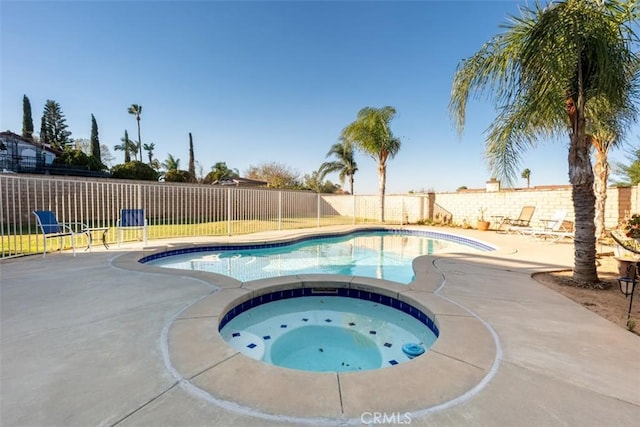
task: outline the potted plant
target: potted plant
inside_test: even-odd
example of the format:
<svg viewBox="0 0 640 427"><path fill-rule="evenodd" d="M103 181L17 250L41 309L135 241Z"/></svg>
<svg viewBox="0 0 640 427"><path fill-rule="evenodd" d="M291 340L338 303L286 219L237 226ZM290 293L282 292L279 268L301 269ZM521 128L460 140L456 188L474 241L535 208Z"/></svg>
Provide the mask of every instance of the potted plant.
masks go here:
<svg viewBox="0 0 640 427"><path fill-rule="evenodd" d="M619 275L623 277L634 277L636 273L636 268L637 264L640 260L640 214L634 214L623 219L618 226L617 230L613 230L611 234L617 244L615 251L615 257L618 262Z"/></svg>
<svg viewBox="0 0 640 427"><path fill-rule="evenodd" d="M486 208L480 207L479 209L480 215L477 221L477 229L481 231L485 231L489 230L490 222L485 220L484 215L485 211L486 213Z"/></svg>
<svg viewBox="0 0 640 427"><path fill-rule="evenodd" d="M619 227L622 233L627 238L635 240L636 242L640 240L640 214L634 214L630 216L623 219L620 224Z"/></svg>

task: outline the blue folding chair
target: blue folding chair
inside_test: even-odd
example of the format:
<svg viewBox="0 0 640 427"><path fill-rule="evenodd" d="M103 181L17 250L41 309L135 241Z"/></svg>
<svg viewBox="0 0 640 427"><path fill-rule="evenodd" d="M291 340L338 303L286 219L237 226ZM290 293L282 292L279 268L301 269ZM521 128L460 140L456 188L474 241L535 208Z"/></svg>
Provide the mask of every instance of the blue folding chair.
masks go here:
<svg viewBox="0 0 640 427"><path fill-rule="evenodd" d="M63 246L63 237L70 236L71 243L74 257L76 255L75 250L75 236L81 234L86 234L87 227L84 223L74 222L60 223L57 219L55 213L51 211L39 210L35 210L33 213L37 219L37 224L43 235L44 239L44 249L43 258L46 257L47 247L47 239L52 238L59 238L60 240L59 244L61 253Z"/></svg>
<svg viewBox="0 0 640 427"><path fill-rule="evenodd" d="M117 220L116 227L118 235L118 239L119 245L123 240L123 232L127 230L143 230L143 240L145 247L147 244L148 236L147 225L147 221L144 213L144 209L122 209L121 211L120 218Z"/></svg>

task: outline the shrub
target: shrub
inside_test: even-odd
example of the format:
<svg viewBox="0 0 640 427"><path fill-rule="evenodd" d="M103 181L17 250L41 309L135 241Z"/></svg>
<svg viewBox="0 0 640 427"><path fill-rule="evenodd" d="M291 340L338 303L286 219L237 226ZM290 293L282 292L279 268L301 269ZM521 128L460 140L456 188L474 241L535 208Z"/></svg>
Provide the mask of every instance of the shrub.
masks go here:
<svg viewBox="0 0 640 427"><path fill-rule="evenodd" d="M71 150L66 150L54 159L53 164L56 165L65 165L70 166L85 167L92 171L101 171L106 169L106 166L101 163L96 157L87 155L83 151L75 149L69 149Z"/></svg>
<svg viewBox="0 0 640 427"><path fill-rule="evenodd" d="M157 181L158 177L158 173L147 164L139 161L131 161L126 163L114 166L111 170L112 178L123 179Z"/></svg>
<svg viewBox="0 0 640 427"><path fill-rule="evenodd" d="M164 174L164 182L168 182L196 183L197 181L188 171L182 170L173 169L168 171Z"/></svg>

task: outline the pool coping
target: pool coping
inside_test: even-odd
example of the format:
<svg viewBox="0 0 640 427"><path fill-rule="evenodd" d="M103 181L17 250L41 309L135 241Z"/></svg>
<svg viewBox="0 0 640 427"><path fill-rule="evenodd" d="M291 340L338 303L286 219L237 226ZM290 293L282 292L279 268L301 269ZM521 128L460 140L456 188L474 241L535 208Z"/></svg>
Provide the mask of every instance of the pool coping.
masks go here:
<svg viewBox="0 0 640 427"><path fill-rule="evenodd" d="M222 407L266 418L285 419L300 423L345 422L354 421L372 408L383 412L420 414L451 405L472 394L490 378L498 363L499 345L495 333L478 317L463 307L437 294L445 279L434 266L434 260L451 254L419 256L412 263L417 278L408 285L376 279L341 275L296 275L257 280L243 283L227 276L201 271L175 270L141 264L137 260L153 252L167 250L161 247L121 256L113 264L123 268L186 277L194 277L215 285L219 289L189 306L169 323L163 345L167 348L167 368L183 388ZM304 372L270 365L250 358L237 351L222 339L217 329L220 317L231 307L262 293L295 287L325 286L348 287L387 295L410 304L430 315L440 328L440 336L428 352L408 362L374 371L333 373ZM173 246L193 247L189 244Z"/></svg>

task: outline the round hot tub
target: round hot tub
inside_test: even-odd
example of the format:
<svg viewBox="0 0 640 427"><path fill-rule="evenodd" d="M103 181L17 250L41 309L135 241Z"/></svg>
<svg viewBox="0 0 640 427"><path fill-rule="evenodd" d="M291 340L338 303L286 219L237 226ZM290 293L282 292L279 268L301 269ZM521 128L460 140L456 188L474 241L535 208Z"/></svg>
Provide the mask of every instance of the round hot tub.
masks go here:
<svg viewBox="0 0 640 427"><path fill-rule="evenodd" d="M480 320L461 307L419 287L420 282L409 287L389 281L331 275L294 276L250 282L227 282L226 286L186 308L168 327L165 341L167 366L182 388L196 396L231 410L281 422L285 419L294 424L339 424L356 422L362 414L372 408L384 412L410 412L431 411L472 395L477 388L483 386L496 370L496 348L492 335ZM391 321L382 315L386 311L406 314L405 320L390 329ZM254 329L253 324L269 325L267 330ZM425 337L430 334L435 337L432 348ZM308 367L309 359L315 359L313 368ZM351 309L338 306L346 301ZM245 316L252 321L240 323Z"/></svg>
<svg viewBox="0 0 640 427"><path fill-rule="evenodd" d="M401 364L421 355L431 347L439 335L439 331L433 319L423 311L399 299L373 292L355 289L322 287L290 289L261 294L230 308L222 317L219 327L220 334L234 349L249 357L277 366L306 371L323 372L344 372L373 370Z"/></svg>

